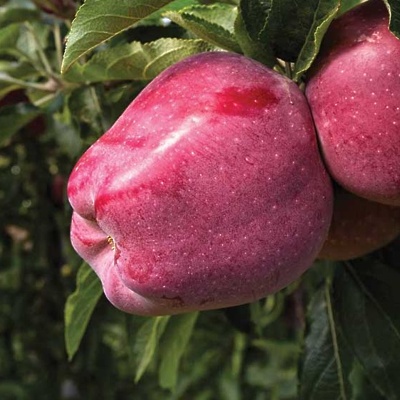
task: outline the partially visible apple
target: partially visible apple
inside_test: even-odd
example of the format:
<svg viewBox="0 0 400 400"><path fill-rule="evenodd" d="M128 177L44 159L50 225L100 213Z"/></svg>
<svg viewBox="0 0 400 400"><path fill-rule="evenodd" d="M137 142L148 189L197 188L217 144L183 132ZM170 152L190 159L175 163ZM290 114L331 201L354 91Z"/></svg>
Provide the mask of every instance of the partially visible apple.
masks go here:
<svg viewBox="0 0 400 400"><path fill-rule="evenodd" d="M80 2L76 0L32 0L40 9L49 14L53 14L59 18L68 19L72 20L76 12Z"/></svg>
<svg viewBox="0 0 400 400"><path fill-rule="evenodd" d="M65 193L66 185L66 180L64 176L60 174L56 174L52 179L49 190L49 196L51 200L55 207L59 208L63 208L64 204Z"/></svg>
<svg viewBox="0 0 400 400"><path fill-rule="evenodd" d="M93 144L77 163L69 179L68 196L74 210L70 237L76 250L93 268L101 279L106 296L117 307L127 312L148 315L172 314L195 310L220 308L251 302L279 290L299 277L314 261L326 237L332 214L332 186L319 154L312 119L305 97L293 82L260 64L240 55L223 52L214 52L193 56L169 68L147 86L125 111L109 131Z"/></svg>
<svg viewBox="0 0 400 400"><path fill-rule="evenodd" d="M13 90L4 95L0 100L0 107L17 104L22 102L26 102L29 100L28 99L23 90L19 89L15 90Z"/></svg>
<svg viewBox="0 0 400 400"><path fill-rule="evenodd" d="M370 200L400 206L400 41L388 30L388 12L382 0L370 0L349 11L332 23L323 42L320 54L310 75L306 87L306 93L315 122L325 160L332 176L341 186L353 193Z"/></svg>
<svg viewBox="0 0 400 400"><path fill-rule="evenodd" d="M370 201L354 195L338 187L335 191L334 209L332 222L327 239L319 255L320 259L339 261L347 260L363 256L385 246L397 237L400 233L400 207L392 206Z"/></svg>

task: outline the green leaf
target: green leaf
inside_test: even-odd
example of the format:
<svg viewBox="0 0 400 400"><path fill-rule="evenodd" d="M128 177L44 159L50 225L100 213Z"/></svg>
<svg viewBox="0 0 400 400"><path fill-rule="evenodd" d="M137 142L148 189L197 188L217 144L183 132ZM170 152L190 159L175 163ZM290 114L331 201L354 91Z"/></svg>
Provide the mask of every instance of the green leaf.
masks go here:
<svg viewBox="0 0 400 400"><path fill-rule="evenodd" d="M194 327L199 314L196 312L171 317L162 339L161 362L159 372L159 380L160 386L166 389L171 389L175 388L177 380L180 361L188 343L194 328Z"/></svg>
<svg viewBox="0 0 400 400"><path fill-rule="evenodd" d="M307 57L303 56L302 58L315 57L317 51L324 32L340 6L340 0L307 0L300 2L295 2L291 0L272 0L267 20L262 30L259 35L262 41L267 41L273 50L276 57L288 62L295 62L302 52L306 52ZM303 49L306 45L309 49Z"/></svg>
<svg viewBox="0 0 400 400"><path fill-rule="evenodd" d="M398 378L400 367L400 316L399 312L400 306L400 272L372 259L365 258L346 263L346 268L342 268L337 275L334 282L335 304L339 323L345 337L368 377L388 400L397 399L400 392L400 382Z"/></svg>
<svg viewBox="0 0 400 400"><path fill-rule="evenodd" d="M68 39L61 70L65 73L71 66L79 58L100 44L115 36L121 32L133 26L138 22L172 1L170 0L121 0L117 1L111 0L86 0L84 4L80 7L72 24Z"/></svg>
<svg viewBox="0 0 400 400"><path fill-rule="evenodd" d="M274 57L287 62L296 62L295 69L295 78L298 79L310 66L317 54L323 37L332 20L336 15L340 5L340 0L307 0L300 2L289 0L242 0L240 4L240 15L243 22L238 21L237 28L237 37L245 54L251 55L251 47L263 49L268 56L265 64L270 66ZM246 44L244 31L247 33L252 42Z"/></svg>
<svg viewBox="0 0 400 400"><path fill-rule="evenodd" d="M50 26L40 24L40 23L33 22L33 23L22 24L15 51L15 57L20 60L25 59L29 62L35 65L38 70L43 69L43 60L38 53L40 53L39 49L46 49L49 41Z"/></svg>
<svg viewBox="0 0 400 400"><path fill-rule="evenodd" d="M32 121L41 113L40 110L28 103L17 103L19 104L11 105L0 108L0 147L5 145L11 137L30 122Z"/></svg>
<svg viewBox="0 0 400 400"><path fill-rule="evenodd" d="M20 25L18 24L11 24L1 29L0 30L0 53L4 53L4 52L15 48L17 44L18 38L20 31Z"/></svg>
<svg viewBox="0 0 400 400"><path fill-rule="evenodd" d="M20 381L8 381L3 379L0 383L0 392L1 398L6 399L21 400L25 400L29 399L29 395L27 389L21 386L21 385Z"/></svg>
<svg viewBox="0 0 400 400"><path fill-rule="evenodd" d="M50 121L51 125L49 129L54 136L55 140L60 148L64 149L64 150L71 158L75 158L81 153L82 149L82 140L73 122L73 117L71 109L67 106L69 105L65 103L63 108L53 112L53 117ZM57 106L58 102L54 100L51 104ZM105 129L102 130L104 133Z"/></svg>
<svg viewBox="0 0 400 400"><path fill-rule="evenodd" d="M340 4L340 0L335 1L329 0L319 2L318 6L313 15L313 19L302 47L297 57L294 72L294 79L297 80L311 65L319 51L322 40L330 24L337 14Z"/></svg>
<svg viewBox="0 0 400 400"><path fill-rule="evenodd" d="M364 0L341 0L340 8L338 14L338 16L346 12L355 6L361 3Z"/></svg>
<svg viewBox="0 0 400 400"><path fill-rule="evenodd" d="M400 40L400 2L397 0L385 0L385 4L386 3L389 5L390 15L390 29Z"/></svg>
<svg viewBox="0 0 400 400"><path fill-rule="evenodd" d="M379 254L383 263L395 269L400 269L399 258L400 260L400 235L399 237L386 246L382 249L380 250Z"/></svg>
<svg viewBox="0 0 400 400"><path fill-rule="evenodd" d="M84 86L72 92L71 93L68 100L68 112L70 112L74 120L78 121L82 124L83 123L90 127L91 132L99 136L105 132L112 123L105 120L106 114L106 105L103 99L99 97L99 95L93 86ZM73 125L72 120L64 119L64 125Z"/></svg>
<svg viewBox="0 0 400 400"><path fill-rule="evenodd" d="M238 12L237 18L235 22L235 33L236 39L240 47L243 54L248 57L258 61L272 68L273 68L277 61L273 54L271 49L266 44L252 38L245 25L241 11Z"/></svg>
<svg viewBox="0 0 400 400"><path fill-rule="evenodd" d="M135 344L135 352L139 362L135 377L135 381L138 382L141 378L155 355L157 350L160 338L164 332L170 317L168 315L163 317L156 317L150 319L143 324L137 333Z"/></svg>
<svg viewBox="0 0 400 400"><path fill-rule="evenodd" d="M219 4L188 7L178 12L167 12L163 15L191 32L200 38L214 45L233 52L240 52L240 47L237 43L234 32L234 25L237 15L237 7L228 4L218 3Z"/></svg>
<svg viewBox="0 0 400 400"><path fill-rule="evenodd" d="M242 17L244 26L250 37L253 41L262 43L260 40L260 34L264 28L268 20L270 12L272 5L272 0L241 0L239 9Z"/></svg>
<svg viewBox="0 0 400 400"><path fill-rule="evenodd" d="M143 19L134 26L140 26L163 25L165 22L162 21L163 15L165 12L172 11L178 11L183 9L183 8L195 5L199 5L197 0L176 0L171 2L167 5L161 8L157 11L151 14L150 16Z"/></svg>
<svg viewBox="0 0 400 400"><path fill-rule="evenodd" d="M253 361L244 359L243 369L248 363L247 377L246 379L250 385L264 388L273 393L277 394L276 399L295 399L298 381L296 375L297 371L296 367L300 351L300 347L297 343L281 338L277 340L269 340L261 337L252 342L252 347L259 349L264 351L267 359L263 358L261 353L259 353L259 360L253 358ZM246 357L246 349L244 348L243 357Z"/></svg>
<svg viewBox="0 0 400 400"><path fill-rule="evenodd" d="M25 88L27 81L29 86L29 80L35 80L39 77L37 71L31 64L25 63L19 63L12 61L0 61L0 98L12 91L21 88Z"/></svg>
<svg viewBox="0 0 400 400"><path fill-rule="evenodd" d="M330 287L327 285L316 292L310 304L308 316L308 321L303 354L299 371L300 381L299 400L335 400L339 399L343 400L350 399L351 387L350 389L349 375L351 370L352 358L350 353L345 344L335 321L331 298Z"/></svg>
<svg viewBox="0 0 400 400"><path fill-rule="evenodd" d="M353 387L353 391L351 400L386 400L376 389L367 378L364 370L360 364L356 362L353 367L350 378Z"/></svg>
<svg viewBox="0 0 400 400"><path fill-rule="evenodd" d="M22 7L18 5L13 7L10 1L9 4L5 6L0 6L0 27L4 27L10 24L21 23L27 21L31 21L39 19L40 15L39 11L34 8L32 4L26 7Z"/></svg>
<svg viewBox="0 0 400 400"><path fill-rule="evenodd" d="M64 315L65 321L65 338L66 348L69 360L72 359L79 347L94 309L103 292L100 281L92 269L84 262L80 268L77 275L77 287L74 293L69 296L66 302Z"/></svg>
<svg viewBox="0 0 400 400"><path fill-rule="evenodd" d="M169 66L191 55L207 51L213 49L207 43L199 39L188 39L162 38L152 42L146 43L134 42L113 47L95 54L86 64L82 65L75 64L64 77L73 82L98 82L112 80L148 80L152 79Z"/></svg>

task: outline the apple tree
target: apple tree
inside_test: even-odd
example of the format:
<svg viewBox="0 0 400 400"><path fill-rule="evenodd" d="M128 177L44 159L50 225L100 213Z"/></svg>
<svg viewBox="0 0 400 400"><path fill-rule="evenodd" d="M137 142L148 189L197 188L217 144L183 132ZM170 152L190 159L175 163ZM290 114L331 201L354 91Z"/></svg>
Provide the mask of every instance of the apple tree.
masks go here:
<svg viewBox="0 0 400 400"><path fill-rule="evenodd" d="M181 399L394 400L400 397L400 317L400 4L398 0L219 0L1 0L0 7L0 236L0 399Z"/></svg>

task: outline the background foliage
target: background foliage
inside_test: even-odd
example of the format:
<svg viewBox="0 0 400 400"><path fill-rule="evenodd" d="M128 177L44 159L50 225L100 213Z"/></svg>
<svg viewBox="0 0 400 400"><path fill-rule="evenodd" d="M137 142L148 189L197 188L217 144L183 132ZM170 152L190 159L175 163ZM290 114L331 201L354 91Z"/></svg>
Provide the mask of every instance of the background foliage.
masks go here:
<svg viewBox="0 0 400 400"><path fill-rule="evenodd" d="M287 399L322 400L337 399L399 399L400 341L400 240L367 257L346 263L317 263L300 280L284 290L257 303L228 309L166 317L146 318L124 314L113 308L102 295L100 283L89 267L81 261L72 249L69 240L70 209L64 193L67 177L77 159L87 147L106 131L140 90L166 67L189 55L210 50L228 50L245 54L290 76L299 83L316 56L323 36L332 19L359 2L352 0L306 0L300 3L287 0L209 1L181 0L170 1L108 0L86 0L83 6L75 0L0 0L0 206L3 211L0 215L0 399L187 399L196 400ZM399 32L399 3L395 0L387 0L392 11L391 30Z"/></svg>

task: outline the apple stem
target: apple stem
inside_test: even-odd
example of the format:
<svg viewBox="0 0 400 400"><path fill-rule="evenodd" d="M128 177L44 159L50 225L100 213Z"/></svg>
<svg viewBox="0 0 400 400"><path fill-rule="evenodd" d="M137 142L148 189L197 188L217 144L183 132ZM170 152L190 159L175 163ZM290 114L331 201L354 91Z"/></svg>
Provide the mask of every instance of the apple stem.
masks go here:
<svg viewBox="0 0 400 400"><path fill-rule="evenodd" d="M62 60L63 55L62 44L62 39L61 35L60 26L59 24L54 24L53 27L53 33L56 50L56 55L57 59L58 69L61 70Z"/></svg>
<svg viewBox="0 0 400 400"><path fill-rule="evenodd" d="M285 72L287 76L291 79L292 79L292 67L290 62L285 62Z"/></svg>
<svg viewBox="0 0 400 400"><path fill-rule="evenodd" d="M108 244L111 246L112 250L115 250L115 243L112 237L110 236L108 236L107 239Z"/></svg>
<svg viewBox="0 0 400 400"><path fill-rule="evenodd" d="M93 101L93 105L99 116L99 121L104 131L107 129L107 124L103 116L103 115L100 102L97 94L95 89L92 86L89 91L91 97Z"/></svg>
<svg viewBox="0 0 400 400"><path fill-rule="evenodd" d="M38 83L30 82L14 78L6 74L0 74L0 82L14 83L22 87L35 89L39 90L44 91L54 92L54 89L53 84L49 85L48 82L44 83Z"/></svg>

